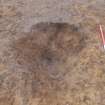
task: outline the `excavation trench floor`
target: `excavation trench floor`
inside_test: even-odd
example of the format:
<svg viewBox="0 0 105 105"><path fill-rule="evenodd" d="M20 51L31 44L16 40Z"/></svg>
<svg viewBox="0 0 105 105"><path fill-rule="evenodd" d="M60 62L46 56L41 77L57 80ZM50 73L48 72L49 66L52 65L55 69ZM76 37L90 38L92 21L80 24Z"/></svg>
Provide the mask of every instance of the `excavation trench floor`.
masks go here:
<svg viewBox="0 0 105 105"><path fill-rule="evenodd" d="M105 4L105 0L42 0L0 0L0 105L105 105L105 52L102 46L101 40L99 34L99 24L102 24L103 29L105 30L104 25L105 27L105 10L104 8Z"/></svg>

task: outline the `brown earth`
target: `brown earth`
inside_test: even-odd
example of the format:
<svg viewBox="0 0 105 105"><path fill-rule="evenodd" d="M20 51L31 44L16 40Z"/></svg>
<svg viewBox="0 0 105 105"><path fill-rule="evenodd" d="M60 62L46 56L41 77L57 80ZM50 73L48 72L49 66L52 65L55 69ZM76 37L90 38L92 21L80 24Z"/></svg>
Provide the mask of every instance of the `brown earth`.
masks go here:
<svg viewBox="0 0 105 105"><path fill-rule="evenodd" d="M105 22L104 21L104 9L105 4L104 0L68 0L29 0L6 0L2 1L2 0L0 2L0 105L105 105L105 53L102 47L100 38L99 37L99 24L101 23L104 29Z"/></svg>

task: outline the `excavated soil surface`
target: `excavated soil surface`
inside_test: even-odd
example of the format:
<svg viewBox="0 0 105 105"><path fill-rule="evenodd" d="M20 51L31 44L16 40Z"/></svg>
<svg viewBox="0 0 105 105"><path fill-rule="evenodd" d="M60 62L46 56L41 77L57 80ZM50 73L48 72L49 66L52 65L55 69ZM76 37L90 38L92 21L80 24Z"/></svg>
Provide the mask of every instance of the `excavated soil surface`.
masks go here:
<svg viewBox="0 0 105 105"><path fill-rule="evenodd" d="M0 0L0 105L105 105L105 52L102 46L101 40L99 36L99 24L102 24L103 30L105 30L105 12L105 1L103 0L42 0Z"/></svg>

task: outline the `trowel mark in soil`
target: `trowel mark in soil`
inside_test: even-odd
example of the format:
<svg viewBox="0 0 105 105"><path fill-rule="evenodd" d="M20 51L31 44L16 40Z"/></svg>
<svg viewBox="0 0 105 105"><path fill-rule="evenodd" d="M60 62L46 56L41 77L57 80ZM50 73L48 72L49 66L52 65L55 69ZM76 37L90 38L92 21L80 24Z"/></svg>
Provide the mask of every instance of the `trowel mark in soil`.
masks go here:
<svg viewBox="0 0 105 105"><path fill-rule="evenodd" d="M34 65L37 63L41 64L41 65L45 64L46 66L53 65L64 61L68 58L66 57L74 56L74 57L78 55L84 47L85 45L85 38L84 34L79 31L79 28L74 25L70 25L66 23L38 23L40 24L33 25L30 32L24 37L21 38L15 41L13 45L15 53L16 60L21 64L29 64Z"/></svg>

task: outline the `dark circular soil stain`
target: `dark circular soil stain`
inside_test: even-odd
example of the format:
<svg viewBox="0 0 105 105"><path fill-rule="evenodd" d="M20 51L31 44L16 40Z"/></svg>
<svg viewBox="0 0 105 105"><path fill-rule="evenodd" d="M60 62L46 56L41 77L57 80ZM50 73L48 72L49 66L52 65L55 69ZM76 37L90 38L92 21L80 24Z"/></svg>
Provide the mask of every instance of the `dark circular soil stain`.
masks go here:
<svg viewBox="0 0 105 105"><path fill-rule="evenodd" d="M15 41L14 40L13 46L15 53L16 60L22 65L23 64L31 64L31 65L39 62L39 64L45 64L46 66L51 65L53 65L60 62L64 62L67 58L68 57L73 56L77 56L82 50L85 46L86 45L85 40L86 38L84 34L79 31L79 27L74 26L76 25L71 25L67 23L39 23L37 24L32 26L31 31L28 33L26 33L25 37L23 37Z"/></svg>

